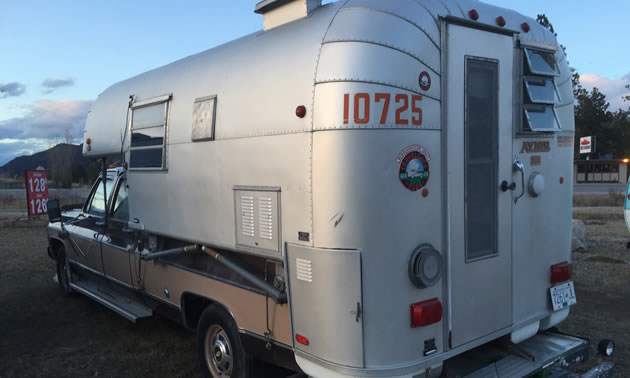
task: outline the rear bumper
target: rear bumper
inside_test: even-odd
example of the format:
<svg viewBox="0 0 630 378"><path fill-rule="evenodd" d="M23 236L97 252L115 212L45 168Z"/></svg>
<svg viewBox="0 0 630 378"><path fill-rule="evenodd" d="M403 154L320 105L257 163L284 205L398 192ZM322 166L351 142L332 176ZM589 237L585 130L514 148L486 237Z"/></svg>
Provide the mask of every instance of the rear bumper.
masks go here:
<svg viewBox="0 0 630 378"><path fill-rule="evenodd" d="M483 345L470 351L446 361L444 367L446 376L459 376L475 378L480 377L522 377L531 375L543 370L550 369L555 370L564 369L573 363L585 361L588 357L589 343L585 340L572 336L550 332L546 332L538 334L519 344L506 344L505 342L497 341ZM484 358L496 360L482 367L471 367L476 362L482 362Z"/></svg>

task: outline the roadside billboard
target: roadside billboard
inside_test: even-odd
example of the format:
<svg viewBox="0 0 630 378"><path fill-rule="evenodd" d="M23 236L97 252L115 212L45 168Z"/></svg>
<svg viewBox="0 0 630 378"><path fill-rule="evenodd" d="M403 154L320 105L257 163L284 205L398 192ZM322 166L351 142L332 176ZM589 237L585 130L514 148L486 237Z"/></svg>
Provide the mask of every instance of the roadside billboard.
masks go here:
<svg viewBox="0 0 630 378"><path fill-rule="evenodd" d="M591 153L595 152L595 138L591 136L586 136L588 137L584 137L580 138L580 143L579 150L580 154Z"/></svg>

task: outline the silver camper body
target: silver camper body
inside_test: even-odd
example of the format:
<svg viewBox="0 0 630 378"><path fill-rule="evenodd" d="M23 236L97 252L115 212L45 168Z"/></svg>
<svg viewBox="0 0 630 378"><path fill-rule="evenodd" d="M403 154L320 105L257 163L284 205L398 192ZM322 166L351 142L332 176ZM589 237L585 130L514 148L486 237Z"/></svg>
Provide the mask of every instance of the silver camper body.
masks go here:
<svg viewBox="0 0 630 378"><path fill-rule="evenodd" d="M184 263L147 263L144 269L159 278L144 278L144 288L155 299L180 309L186 293L199 293L230 310L241 332L268 338L293 352L300 369L312 376L408 376L441 371L443 361L505 335L517 344L564 320L570 309L552 310L550 266L570 260L573 139L574 133L572 84L565 54L553 35L534 20L512 11L469 0L346 0L322 6L312 1L266 1L257 8L266 17L264 30L113 85L99 96L88 116L83 155L97 158L122 153L126 169L123 184L128 188L129 222L123 226L153 241L150 251L157 252L165 239L261 259L286 286L288 304L269 302L269 293L183 268ZM127 264L127 253L139 255L130 242L118 251L119 264ZM265 308L275 311L269 336ZM127 285L133 287L138 278L132 274Z"/></svg>

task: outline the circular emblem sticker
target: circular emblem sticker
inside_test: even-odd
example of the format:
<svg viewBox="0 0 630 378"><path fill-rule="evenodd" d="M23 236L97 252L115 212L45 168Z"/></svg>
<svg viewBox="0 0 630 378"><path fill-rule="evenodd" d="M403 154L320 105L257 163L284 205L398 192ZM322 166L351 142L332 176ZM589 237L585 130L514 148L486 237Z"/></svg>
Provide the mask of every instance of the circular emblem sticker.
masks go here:
<svg viewBox="0 0 630 378"><path fill-rule="evenodd" d="M428 91L430 89L431 85L431 79L429 74L427 71L423 71L419 76L419 84L420 88L424 91Z"/></svg>
<svg viewBox="0 0 630 378"><path fill-rule="evenodd" d="M405 148L398 156L397 160L400 164L399 169L399 178L404 187L413 192L422 188L427 184L429 177L429 162L431 159L427 151L421 145L412 145Z"/></svg>

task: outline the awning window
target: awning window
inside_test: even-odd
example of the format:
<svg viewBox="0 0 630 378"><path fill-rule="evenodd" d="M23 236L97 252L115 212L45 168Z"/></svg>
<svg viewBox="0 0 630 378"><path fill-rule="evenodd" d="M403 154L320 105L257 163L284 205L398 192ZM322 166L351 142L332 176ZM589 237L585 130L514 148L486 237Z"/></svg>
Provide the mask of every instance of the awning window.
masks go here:
<svg viewBox="0 0 630 378"><path fill-rule="evenodd" d="M557 131L561 128L555 111L553 105L526 104L524 107L524 126L530 130L535 132L540 131Z"/></svg>
<svg viewBox="0 0 630 378"><path fill-rule="evenodd" d="M560 97L556 86L553 79L540 77L524 77L524 84L530 100L533 103L556 104L560 103Z"/></svg>
<svg viewBox="0 0 630 378"><path fill-rule="evenodd" d="M525 48L525 55L530 71L534 74L539 75L543 75L554 76L559 75L559 71L556 63L555 58L553 53Z"/></svg>

